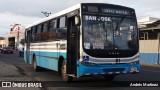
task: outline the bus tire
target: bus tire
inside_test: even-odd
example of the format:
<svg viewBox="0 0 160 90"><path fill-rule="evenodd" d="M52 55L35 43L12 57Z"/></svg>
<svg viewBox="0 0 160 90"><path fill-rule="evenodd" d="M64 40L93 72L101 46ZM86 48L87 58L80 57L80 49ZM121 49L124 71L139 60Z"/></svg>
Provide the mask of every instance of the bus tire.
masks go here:
<svg viewBox="0 0 160 90"><path fill-rule="evenodd" d="M104 77L107 81L111 81L114 80L114 79L116 75L105 75Z"/></svg>
<svg viewBox="0 0 160 90"><path fill-rule="evenodd" d="M33 60L33 67L35 72L39 71L40 69L39 65L38 67L37 64L36 57L34 55Z"/></svg>
<svg viewBox="0 0 160 90"><path fill-rule="evenodd" d="M63 80L67 82L71 82L73 79L74 78L66 74L66 64L64 60L63 60L61 68L61 73Z"/></svg>
<svg viewBox="0 0 160 90"><path fill-rule="evenodd" d="M62 76L61 72L61 68L64 58L61 56L58 61L58 75L61 76Z"/></svg>

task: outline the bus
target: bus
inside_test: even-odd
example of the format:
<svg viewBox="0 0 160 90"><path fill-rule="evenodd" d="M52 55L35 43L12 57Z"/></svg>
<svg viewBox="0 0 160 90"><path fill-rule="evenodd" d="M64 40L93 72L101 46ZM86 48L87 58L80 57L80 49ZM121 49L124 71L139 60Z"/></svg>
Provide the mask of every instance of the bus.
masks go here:
<svg viewBox="0 0 160 90"><path fill-rule="evenodd" d="M52 70L57 71L59 75L61 75L64 81L69 82L76 78L88 76L99 75L103 76L108 80L113 80L117 75L122 74L132 74L140 72L139 55L139 34L137 26L137 21L135 11L134 9L128 7L117 5L102 3L80 3L62 11L27 26L25 32L25 39L24 58L25 62L33 65L35 71L42 70L39 68L46 68Z"/></svg>

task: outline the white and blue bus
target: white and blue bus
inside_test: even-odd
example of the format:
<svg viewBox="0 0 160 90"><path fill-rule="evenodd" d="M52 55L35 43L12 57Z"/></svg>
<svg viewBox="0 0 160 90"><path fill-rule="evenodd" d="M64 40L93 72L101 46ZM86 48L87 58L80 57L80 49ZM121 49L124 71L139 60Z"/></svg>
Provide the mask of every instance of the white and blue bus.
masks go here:
<svg viewBox="0 0 160 90"><path fill-rule="evenodd" d="M133 73L137 73L140 71L139 56L139 37L137 25L137 21L134 9L122 6L109 4L99 3L81 3L67 9L43 19L28 26L25 31L25 41L24 56L24 60L28 63L33 65L36 72L41 67L53 70L58 72L62 76L63 80L68 81L72 81L73 77L79 78L80 77L94 75L103 75L106 79L111 80L117 75L122 74Z"/></svg>

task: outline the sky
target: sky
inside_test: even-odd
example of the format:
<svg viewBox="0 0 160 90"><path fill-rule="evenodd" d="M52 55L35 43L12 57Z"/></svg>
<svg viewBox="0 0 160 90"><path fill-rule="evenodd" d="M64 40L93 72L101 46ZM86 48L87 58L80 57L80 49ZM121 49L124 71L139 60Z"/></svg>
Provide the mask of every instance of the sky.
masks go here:
<svg viewBox="0 0 160 90"><path fill-rule="evenodd" d="M159 3L160 5L160 0L151 0L153 1L147 0L0 0L0 37L5 35L9 33L10 32L10 28L15 24L20 24L24 26L26 26L43 18L45 18L44 14L41 13L41 11L45 11L50 12L53 14L57 12L61 11L76 4L81 3L89 2L92 3L105 3L116 4L125 6L130 7L135 9L137 16L138 20L149 16L151 17L155 17L160 18L160 8Z"/></svg>

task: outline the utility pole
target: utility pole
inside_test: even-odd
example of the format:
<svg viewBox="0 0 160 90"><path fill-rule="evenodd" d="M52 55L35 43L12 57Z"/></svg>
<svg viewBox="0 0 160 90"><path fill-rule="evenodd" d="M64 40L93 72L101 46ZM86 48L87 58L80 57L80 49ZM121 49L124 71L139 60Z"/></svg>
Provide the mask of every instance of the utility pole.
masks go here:
<svg viewBox="0 0 160 90"><path fill-rule="evenodd" d="M46 17L50 17L48 16L52 13L51 12L47 13L49 12L45 12L41 11L41 13L43 13Z"/></svg>
<svg viewBox="0 0 160 90"><path fill-rule="evenodd" d="M18 24L18 30L17 41L18 42L17 45L17 49L19 49L19 32L20 28Z"/></svg>

